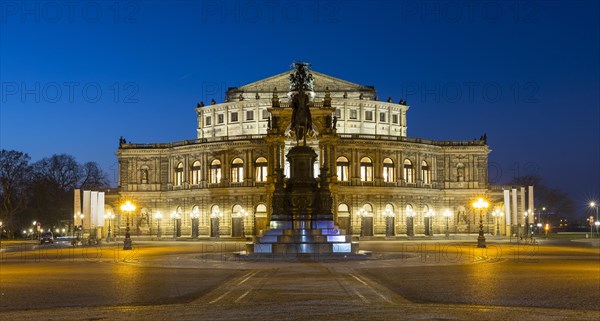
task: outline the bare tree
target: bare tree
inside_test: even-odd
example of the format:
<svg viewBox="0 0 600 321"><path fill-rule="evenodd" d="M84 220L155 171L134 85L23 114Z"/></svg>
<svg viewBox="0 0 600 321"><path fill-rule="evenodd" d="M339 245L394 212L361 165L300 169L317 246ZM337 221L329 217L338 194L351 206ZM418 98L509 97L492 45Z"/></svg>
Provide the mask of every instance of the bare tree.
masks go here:
<svg viewBox="0 0 600 321"><path fill-rule="evenodd" d="M61 154L59 155L54 155L48 158L44 158L33 164L35 176L35 180L44 181L63 191L69 191L77 187L82 175L82 170L80 166L72 155Z"/></svg>
<svg viewBox="0 0 600 321"><path fill-rule="evenodd" d="M28 154L13 150L3 150L0 151L0 194L2 202L2 206L0 209L0 217L6 227L8 236L12 238L13 236L15 221L15 215L23 210L26 206L26 197L27 185L31 174L30 157Z"/></svg>
<svg viewBox="0 0 600 321"><path fill-rule="evenodd" d="M80 166L83 169L81 170L82 174L79 186L82 189L97 189L105 187L108 185L108 181L106 173L104 172L96 162L88 162Z"/></svg>

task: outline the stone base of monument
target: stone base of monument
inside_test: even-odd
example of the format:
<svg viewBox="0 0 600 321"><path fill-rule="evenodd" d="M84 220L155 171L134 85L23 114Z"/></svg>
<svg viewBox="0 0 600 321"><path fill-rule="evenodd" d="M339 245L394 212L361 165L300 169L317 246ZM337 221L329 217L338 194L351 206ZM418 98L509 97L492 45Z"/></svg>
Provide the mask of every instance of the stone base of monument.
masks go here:
<svg viewBox="0 0 600 321"><path fill-rule="evenodd" d="M344 235L342 230L334 228L333 221L310 221L310 228L301 229L279 228L275 228L264 231L263 235L255 237L254 242L246 244L246 254L259 253L267 253L288 255L291 254L318 254L341 253L349 254L354 253L358 253L358 242L352 242L350 236ZM272 226L283 226L290 222L273 222Z"/></svg>

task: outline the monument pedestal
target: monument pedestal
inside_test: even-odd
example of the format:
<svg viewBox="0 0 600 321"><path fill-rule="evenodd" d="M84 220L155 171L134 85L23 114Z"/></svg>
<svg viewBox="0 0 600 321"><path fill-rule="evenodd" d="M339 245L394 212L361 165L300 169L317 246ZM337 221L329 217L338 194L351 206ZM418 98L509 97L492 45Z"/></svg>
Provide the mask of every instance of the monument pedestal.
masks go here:
<svg viewBox="0 0 600 321"><path fill-rule="evenodd" d="M278 175L273 196L273 211L269 230L264 231L263 235L255 237L253 243L246 244L246 253L265 253L286 255L307 254L352 253L358 253L358 242L352 242L350 236L344 234L344 231L335 227L331 206L331 196L327 179L328 168L322 168L320 180L314 179L313 166L317 156L312 148L305 146L294 146L287 155L290 165L291 177L284 186L282 171L278 169Z"/></svg>

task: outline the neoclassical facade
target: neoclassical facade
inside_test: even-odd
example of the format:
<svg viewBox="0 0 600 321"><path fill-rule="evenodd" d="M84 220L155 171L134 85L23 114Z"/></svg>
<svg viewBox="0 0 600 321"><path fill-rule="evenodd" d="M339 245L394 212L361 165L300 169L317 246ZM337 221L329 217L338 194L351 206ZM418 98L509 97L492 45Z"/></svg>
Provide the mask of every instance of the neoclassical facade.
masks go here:
<svg viewBox="0 0 600 321"><path fill-rule="evenodd" d="M367 236L388 235L423 235L451 233L476 233L480 218L470 205L475 197L494 194L488 183L487 171L489 148L484 140L437 141L407 136L407 114L409 107L405 101L380 100L374 88L353 83L313 71L315 96L310 112L325 121L316 122L307 142L319 155L314 167L317 176L323 166L328 168L336 224L348 234ZM121 141L117 154L119 162L119 178L118 197L106 197L117 217L116 230L122 235L126 224L124 213L119 213L118 204L125 199L133 200L138 206L131 219L132 235L157 235L160 216L161 237L240 237L258 234L269 226L271 199L276 168L281 167L289 178L289 167L285 159L286 153L296 142L289 130L290 109L288 98L289 71L239 87L228 89L224 102L199 103L195 109L197 116L197 137L186 141L144 144ZM504 233L505 225L486 218L486 229L495 231L494 224L500 224Z"/></svg>

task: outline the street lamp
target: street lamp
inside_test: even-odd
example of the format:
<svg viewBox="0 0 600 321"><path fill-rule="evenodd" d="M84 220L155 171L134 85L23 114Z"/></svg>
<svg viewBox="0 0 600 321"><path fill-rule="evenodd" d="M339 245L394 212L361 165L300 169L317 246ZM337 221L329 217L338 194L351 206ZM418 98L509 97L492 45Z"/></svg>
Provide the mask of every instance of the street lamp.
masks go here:
<svg viewBox="0 0 600 321"><path fill-rule="evenodd" d="M161 237L161 230L160 223L163 217L162 213L161 212L157 212L155 215L155 217L157 221L158 226L157 227L157 236L159 240Z"/></svg>
<svg viewBox="0 0 600 321"><path fill-rule="evenodd" d="M0 221L0 250L1 248L1 243L3 231L2 228L3 223L4 222Z"/></svg>
<svg viewBox="0 0 600 321"><path fill-rule="evenodd" d="M33 224L34 228L32 231L32 239L34 239L34 235L38 233L35 232L37 231L36 224L37 226L37 221L33 221L32 226Z"/></svg>
<svg viewBox="0 0 600 321"><path fill-rule="evenodd" d="M495 219L496 229L496 236L500 235L500 219L504 214L503 212L497 209L496 208L492 214L492 215ZM527 227L527 224L526 225Z"/></svg>
<svg viewBox="0 0 600 321"><path fill-rule="evenodd" d="M192 238L197 238L199 233L198 234L199 226L199 218L200 214L198 208L196 207L194 207L191 214L192 222Z"/></svg>
<svg viewBox="0 0 600 321"><path fill-rule="evenodd" d="M412 207L407 207L407 236L414 236L414 219L415 213L412 209Z"/></svg>
<svg viewBox="0 0 600 321"><path fill-rule="evenodd" d="M360 235L361 237L364 236L364 231L365 219L367 212L364 208L361 207L358 211L357 214L358 216L361 220L361 226Z"/></svg>
<svg viewBox="0 0 600 321"><path fill-rule="evenodd" d="M393 211L390 207L387 207L384 212L384 216L386 220L386 237L390 237L395 235L394 226L395 222L394 221L395 217L395 213Z"/></svg>
<svg viewBox="0 0 600 321"><path fill-rule="evenodd" d="M130 202L129 200L122 204L120 208L122 212L126 212L127 216L126 231L123 250L131 250L132 248L132 242L130 236L129 215L130 217L131 212L135 211L136 207L135 205Z"/></svg>
<svg viewBox="0 0 600 321"><path fill-rule="evenodd" d="M600 224L598 214L598 204L596 202L592 201L589 205L591 208L595 208L596 210L596 223L595 223L597 230L597 235L598 233L598 225ZM592 238L593 236L593 232L591 234ZM599 236L600 238L600 233Z"/></svg>
<svg viewBox="0 0 600 321"><path fill-rule="evenodd" d="M170 216L173 221L173 238L176 239L178 235L177 220L178 220L180 216L178 212L177 211L173 211Z"/></svg>
<svg viewBox="0 0 600 321"><path fill-rule="evenodd" d="M446 238L449 238L449 219L452 214L450 211L451 210L445 210L443 214L446 220L445 233Z"/></svg>
<svg viewBox="0 0 600 321"><path fill-rule="evenodd" d="M426 229L427 227L426 235L431 236L433 236L433 223L435 215L435 213L434 211L430 209L425 215L427 220Z"/></svg>
<svg viewBox="0 0 600 321"><path fill-rule="evenodd" d="M84 214L80 212L78 212L78 215L81 221L81 225L79 227L80 238L82 241L83 237L83 224Z"/></svg>
<svg viewBox="0 0 600 321"><path fill-rule="evenodd" d="M479 210L479 216L480 220L479 229L479 234L477 240L477 247L480 248L486 248L486 241L483 230L483 210L488 208L489 204L487 201L482 198L479 198L478 200L473 203L473 207Z"/></svg>
<svg viewBox="0 0 600 321"><path fill-rule="evenodd" d="M211 214L211 237L214 237L219 238L220 236L220 219L223 215L221 211L218 209L214 209L212 213Z"/></svg>
<svg viewBox="0 0 600 321"><path fill-rule="evenodd" d="M237 214L242 218L242 222L241 231L242 237L245 237L245 222L248 216L248 212L244 209L243 209Z"/></svg>
<svg viewBox="0 0 600 321"><path fill-rule="evenodd" d="M107 217L109 225L108 228L107 241L110 242L111 240L111 220L114 219L115 216L114 215L112 212L108 212Z"/></svg>

